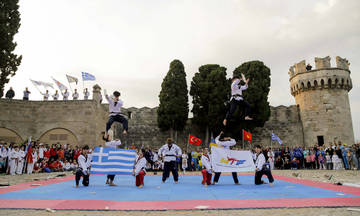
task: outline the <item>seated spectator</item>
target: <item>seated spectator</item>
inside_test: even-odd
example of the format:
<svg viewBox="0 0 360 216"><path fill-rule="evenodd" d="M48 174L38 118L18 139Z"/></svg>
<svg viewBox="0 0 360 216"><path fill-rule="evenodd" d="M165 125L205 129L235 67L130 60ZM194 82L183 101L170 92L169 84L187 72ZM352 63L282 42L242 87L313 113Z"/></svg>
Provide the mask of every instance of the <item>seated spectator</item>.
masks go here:
<svg viewBox="0 0 360 216"><path fill-rule="evenodd" d="M67 171L72 171L71 167L71 163L67 160L65 160L64 166L64 170Z"/></svg>
<svg viewBox="0 0 360 216"><path fill-rule="evenodd" d="M285 158L284 169L290 169L291 168L291 164L288 158L286 156Z"/></svg>
<svg viewBox="0 0 360 216"><path fill-rule="evenodd" d="M275 167L278 169L283 169L284 163L284 162L280 155L278 156L277 157L275 163Z"/></svg>

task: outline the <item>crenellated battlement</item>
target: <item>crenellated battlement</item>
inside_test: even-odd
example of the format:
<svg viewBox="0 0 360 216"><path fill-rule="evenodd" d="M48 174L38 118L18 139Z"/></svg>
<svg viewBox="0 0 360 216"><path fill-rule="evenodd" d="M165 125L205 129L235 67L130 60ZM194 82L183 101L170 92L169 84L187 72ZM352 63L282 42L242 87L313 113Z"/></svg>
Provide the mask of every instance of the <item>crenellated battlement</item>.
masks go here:
<svg viewBox="0 0 360 216"><path fill-rule="evenodd" d="M310 90L333 89L343 89L349 91L352 89L352 81L350 77L350 72L349 67L350 63L345 59L338 56L336 57L336 61L337 67L331 67L331 58L328 56L324 58L315 57L315 69L310 70L306 70L306 64L305 60L291 66L289 70L290 80L290 84L291 94L294 96L302 92Z"/></svg>

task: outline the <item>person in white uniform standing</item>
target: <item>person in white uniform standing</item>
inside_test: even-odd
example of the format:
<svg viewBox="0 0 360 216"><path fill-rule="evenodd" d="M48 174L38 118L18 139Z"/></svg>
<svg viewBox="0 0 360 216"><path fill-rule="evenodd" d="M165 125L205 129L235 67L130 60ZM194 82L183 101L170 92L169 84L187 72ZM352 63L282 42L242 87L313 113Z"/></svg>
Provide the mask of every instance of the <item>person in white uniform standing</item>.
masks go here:
<svg viewBox="0 0 360 216"><path fill-rule="evenodd" d="M162 178L162 182L165 183L166 179L169 177L170 171L172 172L175 183L178 183L178 173L176 161L176 157L181 157L182 153L181 148L172 142L174 141L170 138L168 138L166 144L162 146L159 150L159 155L164 158L164 170Z"/></svg>

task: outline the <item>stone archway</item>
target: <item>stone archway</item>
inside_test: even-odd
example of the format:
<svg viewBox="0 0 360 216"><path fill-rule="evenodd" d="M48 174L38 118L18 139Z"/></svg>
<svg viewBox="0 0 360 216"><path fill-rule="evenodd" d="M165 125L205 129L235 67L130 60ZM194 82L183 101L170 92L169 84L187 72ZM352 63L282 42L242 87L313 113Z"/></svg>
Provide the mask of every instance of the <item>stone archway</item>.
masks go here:
<svg viewBox="0 0 360 216"><path fill-rule="evenodd" d="M0 127L0 141L11 142L13 142L18 144L23 142L24 141L18 133L10 129L2 127Z"/></svg>
<svg viewBox="0 0 360 216"><path fill-rule="evenodd" d="M49 144L49 145L57 143L64 144L68 144L72 146L79 146L79 143L77 138L75 134L69 130L68 129L60 128L54 128L52 129L47 131L40 136L39 141L39 142Z"/></svg>

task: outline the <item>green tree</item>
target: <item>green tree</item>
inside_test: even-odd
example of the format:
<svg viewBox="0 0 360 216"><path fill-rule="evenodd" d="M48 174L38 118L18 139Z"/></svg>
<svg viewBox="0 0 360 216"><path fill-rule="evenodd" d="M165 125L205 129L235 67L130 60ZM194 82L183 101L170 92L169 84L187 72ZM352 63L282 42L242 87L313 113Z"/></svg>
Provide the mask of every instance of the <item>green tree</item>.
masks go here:
<svg viewBox="0 0 360 216"><path fill-rule="evenodd" d="M159 96L160 103L157 111L158 113L158 119L157 117L158 127L163 131L170 130L170 136L174 137L173 131L175 131L175 141L177 138L177 131L182 131L186 124L188 117L189 108L188 101L188 92L186 80L186 74L184 70L184 66L181 61L177 60L173 60L170 64L170 68L167 74L163 80L161 87L162 87Z"/></svg>
<svg viewBox="0 0 360 216"><path fill-rule="evenodd" d="M244 129L252 131L256 127L263 127L265 122L269 119L270 115L270 108L268 100L268 95L270 88L270 70L263 62L259 61L250 61L244 63L238 67L234 70L233 75L241 77L242 72L246 78L250 78L249 87L243 93L245 100L248 101L251 107L251 116L255 119L252 121L244 121L243 110L239 109L234 113L233 118L229 126L231 132L234 138L241 138L241 130Z"/></svg>
<svg viewBox="0 0 360 216"><path fill-rule="evenodd" d="M209 65L204 65L199 68L199 72L195 74L191 83L190 94L193 98L193 110L192 108L193 116L193 123L204 129L206 134L205 140L205 144L208 144L209 138L210 133L217 133L220 131L222 122L225 116L226 108L225 103L228 99L230 92L230 86L229 82L226 78L226 68L220 66L216 64L207 64Z"/></svg>
<svg viewBox="0 0 360 216"><path fill-rule="evenodd" d="M17 70L17 69L21 62L22 56L16 56L13 52L17 45L14 41L13 43L14 35L17 33L20 26L20 14L18 10L19 8L18 4L18 0L1 0L0 3L0 50L1 48L0 57L0 99L4 93L4 88L5 84L9 82L9 76L14 76Z"/></svg>

